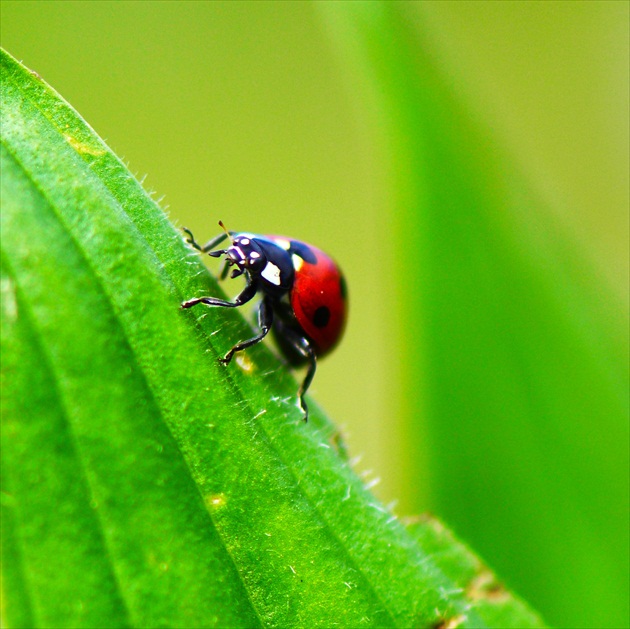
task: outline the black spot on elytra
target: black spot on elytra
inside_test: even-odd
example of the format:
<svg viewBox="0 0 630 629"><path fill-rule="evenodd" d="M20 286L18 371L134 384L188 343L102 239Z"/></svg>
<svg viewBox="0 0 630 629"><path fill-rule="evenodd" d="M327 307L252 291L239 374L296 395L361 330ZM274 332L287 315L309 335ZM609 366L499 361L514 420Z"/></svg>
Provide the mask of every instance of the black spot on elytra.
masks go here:
<svg viewBox="0 0 630 629"><path fill-rule="evenodd" d="M320 328L324 328L328 323L330 319L331 314L329 308L325 306L320 306L315 312L313 318L313 322L316 327Z"/></svg>
<svg viewBox="0 0 630 629"><path fill-rule="evenodd" d="M290 252L296 254L306 262L310 264L317 264L317 258L309 246L301 242L297 241L290 241Z"/></svg>

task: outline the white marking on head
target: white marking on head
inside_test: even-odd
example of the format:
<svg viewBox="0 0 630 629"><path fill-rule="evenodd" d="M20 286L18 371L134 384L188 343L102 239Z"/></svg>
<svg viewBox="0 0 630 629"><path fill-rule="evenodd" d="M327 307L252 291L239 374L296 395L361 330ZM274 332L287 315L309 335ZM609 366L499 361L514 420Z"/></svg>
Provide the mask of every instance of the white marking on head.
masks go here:
<svg viewBox="0 0 630 629"><path fill-rule="evenodd" d="M303 265L304 261L301 257L296 254L292 254L292 260L295 271L299 271Z"/></svg>
<svg viewBox="0 0 630 629"><path fill-rule="evenodd" d="M250 240L247 238L241 238L239 242L239 244L245 245L245 246L250 244Z"/></svg>
<svg viewBox="0 0 630 629"><path fill-rule="evenodd" d="M261 273L261 276L268 281L273 284L279 286L281 282L280 279L280 268L271 262L267 262L267 263Z"/></svg>
<svg viewBox="0 0 630 629"><path fill-rule="evenodd" d="M280 238L275 238L274 241L277 245L284 249L288 251L289 250L291 246L290 241Z"/></svg>
<svg viewBox="0 0 630 629"><path fill-rule="evenodd" d="M239 247L234 245L233 247L232 245L232 250L237 253L240 259L243 260L246 258L246 257L243 252Z"/></svg>
<svg viewBox="0 0 630 629"><path fill-rule="evenodd" d="M250 258L255 259L259 258L260 256L260 254L259 253L254 251L250 253Z"/></svg>

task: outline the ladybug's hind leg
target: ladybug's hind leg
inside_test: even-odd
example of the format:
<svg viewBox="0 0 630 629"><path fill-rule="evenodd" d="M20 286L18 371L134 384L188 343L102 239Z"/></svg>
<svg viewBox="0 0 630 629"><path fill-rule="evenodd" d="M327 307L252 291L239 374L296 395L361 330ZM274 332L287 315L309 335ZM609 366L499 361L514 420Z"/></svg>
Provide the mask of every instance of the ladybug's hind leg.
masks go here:
<svg viewBox="0 0 630 629"><path fill-rule="evenodd" d="M275 328L277 335L281 341L280 345L283 345L285 353L289 350L294 350L294 353L298 355L308 362L308 367L306 375L297 393L298 396L299 406L303 413L303 421L308 422L308 407L304 397L313 379L316 369L316 361L317 357L313 346L309 339L302 335L293 328L286 325L281 321L278 321ZM296 363L295 356L291 362Z"/></svg>
<svg viewBox="0 0 630 629"><path fill-rule="evenodd" d="M309 362L307 373L298 391L299 404L304 414L303 421L308 422L308 408L304 396L310 385L316 370L316 356L310 343L304 336L302 339L304 346L303 348L305 355Z"/></svg>

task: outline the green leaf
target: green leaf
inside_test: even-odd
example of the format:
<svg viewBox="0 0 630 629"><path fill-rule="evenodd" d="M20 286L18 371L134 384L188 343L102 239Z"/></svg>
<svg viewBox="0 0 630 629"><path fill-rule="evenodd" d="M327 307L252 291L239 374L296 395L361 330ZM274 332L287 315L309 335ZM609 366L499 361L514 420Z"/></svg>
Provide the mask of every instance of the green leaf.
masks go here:
<svg viewBox="0 0 630 629"><path fill-rule="evenodd" d="M512 596L497 579L495 574L486 566L438 520L429 516L409 520L408 529L448 578L452 579L453 583L464 592L467 598L480 613L489 625L495 627L505 627L512 626L516 615L523 626L538 626L540 619L520 601Z"/></svg>
<svg viewBox="0 0 630 629"><path fill-rule="evenodd" d="M349 466L335 429L316 407L306 426L295 403L296 384L283 365L261 343L225 369L217 360L234 342L252 332L237 312L202 308L182 312L180 301L201 294L221 294L202 263L131 174L75 112L35 75L2 53L2 545L3 613L7 627L174 627L489 626L494 617L459 585L467 575L448 569L366 490ZM505 626L541 626L540 619L510 598Z"/></svg>

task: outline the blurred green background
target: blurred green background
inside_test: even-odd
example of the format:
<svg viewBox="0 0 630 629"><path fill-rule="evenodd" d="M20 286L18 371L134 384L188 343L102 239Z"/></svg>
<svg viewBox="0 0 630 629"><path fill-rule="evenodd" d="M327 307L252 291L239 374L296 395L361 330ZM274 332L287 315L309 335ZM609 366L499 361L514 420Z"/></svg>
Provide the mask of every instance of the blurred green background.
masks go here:
<svg viewBox="0 0 630 629"><path fill-rule="evenodd" d="M331 253L345 269L352 307L345 340L321 365L311 391L342 430L367 482L383 479L373 490L402 516L430 509L444 519L555 626L628 626L628 59L629 5L624 2L330 2L3 2L1 45L56 88L163 201L174 223L190 227L200 240L215 235L219 218L231 229L286 234L311 242Z"/></svg>

